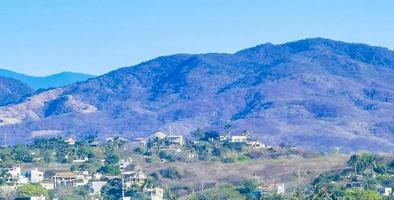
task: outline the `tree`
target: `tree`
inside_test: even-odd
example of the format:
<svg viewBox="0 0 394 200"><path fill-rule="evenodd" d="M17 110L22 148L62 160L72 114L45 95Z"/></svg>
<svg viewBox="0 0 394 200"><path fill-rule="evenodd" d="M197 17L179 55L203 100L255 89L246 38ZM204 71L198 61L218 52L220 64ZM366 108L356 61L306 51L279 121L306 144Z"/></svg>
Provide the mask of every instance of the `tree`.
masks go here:
<svg viewBox="0 0 394 200"><path fill-rule="evenodd" d="M110 175L117 175L121 173L119 167L117 165L113 165L107 164L103 166L97 170L100 173Z"/></svg>
<svg viewBox="0 0 394 200"><path fill-rule="evenodd" d="M246 179L248 180L244 180L241 185L237 190L238 191L244 196L249 200L259 199L260 197L260 193L258 189L258 181L255 179Z"/></svg>
<svg viewBox="0 0 394 200"><path fill-rule="evenodd" d="M11 152L15 160L23 162L28 163L32 162L34 157L33 156L31 151L27 146L23 145L17 145L15 146L14 146L12 151Z"/></svg>
<svg viewBox="0 0 394 200"><path fill-rule="evenodd" d="M350 166L354 168L355 175L356 174L365 174L365 171L368 169L373 171L374 172L379 173L383 173L385 170L384 166L379 161L380 158L377 155L373 154L366 153L362 153L360 154L356 154L351 156L348 162L348 166Z"/></svg>
<svg viewBox="0 0 394 200"><path fill-rule="evenodd" d="M381 200L383 199L379 194L378 192L372 190L368 190L362 189L356 188L358 189L348 189L345 191L344 200Z"/></svg>
<svg viewBox="0 0 394 200"><path fill-rule="evenodd" d="M183 173L181 171L173 167L170 167L160 170L160 174L165 178L172 179L170 180L181 179L183 175Z"/></svg>
<svg viewBox="0 0 394 200"><path fill-rule="evenodd" d="M17 188L17 191L18 195L30 197L33 196L39 196L44 195L42 196L48 197L48 192L45 188L38 184L25 184Z"/></svg>
<svg viewBox="0 0 394 200"><path fill-rule="evenodd" d="M117 178L117 179L110 180L106 185L105 184L101 190L101 193L105 200L117 200L121 199L122 195L122 180Z"/></svg>
<svg viewBox="0 0 394 200"><path fill-rule="evenodd" d="M106 162L109 164L117 164L119 162L120 158L120 156L116 154L112 153L108 153L106 156Z"/></svg>

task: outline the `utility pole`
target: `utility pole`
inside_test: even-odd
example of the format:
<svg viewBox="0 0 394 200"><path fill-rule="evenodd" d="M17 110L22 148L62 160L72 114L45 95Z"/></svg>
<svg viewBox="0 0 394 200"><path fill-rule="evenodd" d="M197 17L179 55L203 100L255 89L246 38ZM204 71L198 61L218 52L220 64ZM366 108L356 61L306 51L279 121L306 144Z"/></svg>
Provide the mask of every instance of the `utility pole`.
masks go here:
<svg viewBox="0 0 394 200"><path fill-rule="evenodd" d="M4 147L7 147L7 134L8 133L4 132Z"/></svg>

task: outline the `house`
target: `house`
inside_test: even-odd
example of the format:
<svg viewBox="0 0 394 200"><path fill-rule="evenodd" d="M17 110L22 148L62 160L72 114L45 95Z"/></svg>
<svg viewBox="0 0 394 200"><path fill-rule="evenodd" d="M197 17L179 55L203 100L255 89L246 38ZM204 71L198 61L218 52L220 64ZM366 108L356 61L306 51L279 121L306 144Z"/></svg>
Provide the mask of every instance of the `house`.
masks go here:
<svg viewBox="0 0 394 200"><path fill-rule="evenodd" d="M163 200L164 194L164 190L161 188L155 187L157 188L147 189L146 188L146 192L150 193L151 197L151 200Z"/></svg>
<svg viewBox="0 0 394 200"><path fill-rule="evenodd" d="M122 173L122 174L125 184L126 187L131 187L133 185L141 185L145 184L146 180L147 180L147 176L143 172L142 170L137 170L139 171L131 171Z"/></svg>
<svg viewBox="0 0 394 200"><path fill-rule="evenodd" d="M263 192L274 192L278 194L284 194L285 192L285 186L282 182L282 184L262 184L259 186L259 190Z"/></svg>
<svg viewBox="0 0 394 200"><path fill-rule="evenodd" d="M73 163L83 163L88 161L89 159L87 157L83 157L83 158L76 159L71 162Z"/></svg>
<svg viewBox="0 0 394 200"><path fill-rule="evenodd" d="M73 145L77 142L72 138L68 138L64 140L65 143L71 145Z"/></svg>
<svg viewBox="0 0 394 200"><path fill-rule="evenodd" d="M93 174L92 177L94 180L100 180L102 176L102 174L97 172Z"/></svg>
<svg viewBox="0 0 394 200"><path fill-rule="evenodd" d="M132 158L130 157L126 159L121 159L119 163L119 168L120 170L124 170L129 166L132 164Z"/></svg>
<svg viewBox="0 0 394 200"><path fill-rule="evenodd" d="M228 141L229 140L229 136L227 135L220 135L219 138L220 141Z"/></svg>
<svg viewBox="0 0 394 200"><path fill-rule="evenodd" d="M89 194L94 195L99 195L101 194L101 190L104 186L105 185L108 183L104 181L93 181L88 184L88 187L91 193Z"/></svg>
<svg viewBox="0 0 394 200"><path fill-rule="evenodd" d="M7 173L10 177L14 179L18 179L21 175L21 169L18 165L17 167L13 167L8 169Z"/></svg>
<svg viewBox="0 0 394 200"><path fill-rule="evenodd" d="M276 185L277 189L277 191L275 191L279 194L284 194L285 192L285 186L282 182L282 184L278 184Z"/></svg>
<svg viewBox="0 0 394 200"><path fill-rule="evenodd" d="M76 180L74 182L74 186L84 186L88 184L90 179L88 172L89 171L84 171L80 173L78 172L76 175Z"/></svg>
<svg viewBox="0 0 394 200"><path fill-rule="evenodd" d="M386 197L391 196L392 192L392 188L388 187L383 187L385 188L379 188L378 190L381 195L386 196Z"/></svg>
<svg viewBox="0 0 394 200"><path fill-rule="evenodd" d="M180 135L170 135L165 138L167 142L171 143L169 144L179 145L183 145L185 144L184 137Z"/></svg>
<svg viewBox="0 0 394 200"><path fill-rule="evenodd" d="M29 179L29 182L33 183L37 183L43 181L44 179L44 172L39 171L36 167L35 169L30 170L27 174L27 178Z"/></svg>
<svg viewBox="0 0 394 200"><path fill-rule="evenodd" d="M77 180L77 175L71 172L58 172L53 176L52 180L54 181L54 186L55 188L60 185L63 186L73 186L75 181Z"/></svg>
<svg viewBox="0 0 394 200"><path fill-rule="evenodd" d="M20 167L18 165L17 167L13 167L8 169L7 174L7 182L15 182L19 184L25 184L29 182L28 178L22 172Z"/></svg>
<svg viewBox="0 0 394 200"><path fill-rule="evenodd" d="M248 139L248 136L246 135L235 135L237 136L232 136L230 137L230 141L233 143L246 143Z"/></svg>
<svg viewBox="0 0 394 200"><path fill-rule="evenodd" d="M251 141L247 142L247 145L253 148L258 149L262 149L266 148L266 145L259 142L260 141L254 140L256 141Z"/></svg>

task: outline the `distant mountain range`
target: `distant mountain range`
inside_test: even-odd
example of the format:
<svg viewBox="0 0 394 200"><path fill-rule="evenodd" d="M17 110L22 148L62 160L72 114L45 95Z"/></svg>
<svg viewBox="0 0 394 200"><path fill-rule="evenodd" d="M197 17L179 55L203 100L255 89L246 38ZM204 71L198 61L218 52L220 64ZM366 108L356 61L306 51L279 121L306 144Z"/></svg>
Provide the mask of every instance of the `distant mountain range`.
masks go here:
<svg viewBox="0 0 394 200"><path fill-rule="evenodd" d="M348 43L319 38L313 38L277 45L265 44L240 51L234 54L201 54L193 55L181 54L156 58L132 67L121 68L104 75L71 85L42 92L31 96L21 103L0 108L0 133L14 135L9 139L11 143L26 142L36 136L51 136L55 133L64 136L84 137L89 134L96 134L101 138L115 135L127 138L133 138L148 135L158 130L165 131L171 126L174 134L188 135L197 128L221 131L225 124L231 124L234 134L247 128L253 137L257 137L269 144L288 144L327 152L337 147L347 151L365 149L375 151L392 151L394 145L394 52L388 49L361 44Z"/></svg>
<svg viewBox="0 0 394 200"><path fill-rule="evenodd" d="M84 74L82 73L64 72L47 76L37 77L39 76L31 76L14 72L9 70L1 69L0 70L0 76L1 76L18 80L26 84L30 87L34 89L44 89L64 86L77 82L86 80L95 77L92 75Z"/></svg>

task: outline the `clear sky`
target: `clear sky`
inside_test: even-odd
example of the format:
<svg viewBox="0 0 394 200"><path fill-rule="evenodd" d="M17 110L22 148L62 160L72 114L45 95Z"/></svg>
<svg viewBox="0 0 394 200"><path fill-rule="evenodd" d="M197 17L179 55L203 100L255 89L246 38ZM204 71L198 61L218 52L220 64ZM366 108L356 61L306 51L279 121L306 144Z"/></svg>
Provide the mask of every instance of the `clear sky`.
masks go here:
<svg viewBox="0 0 394 200"><path fill-rule="evenodd" d="M158 56L179 53L233 52L245 48L268 42L281 43L311 37L323 37L352 42L359 42L388 47L394 50L394 1L390 0L192 0L106 0L0 0L0 67L34 75L44 75L64 71L75 71L96 74L102 74L123 66L131 66Z"/></svg>

